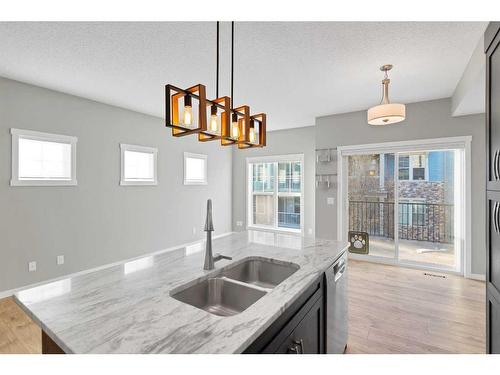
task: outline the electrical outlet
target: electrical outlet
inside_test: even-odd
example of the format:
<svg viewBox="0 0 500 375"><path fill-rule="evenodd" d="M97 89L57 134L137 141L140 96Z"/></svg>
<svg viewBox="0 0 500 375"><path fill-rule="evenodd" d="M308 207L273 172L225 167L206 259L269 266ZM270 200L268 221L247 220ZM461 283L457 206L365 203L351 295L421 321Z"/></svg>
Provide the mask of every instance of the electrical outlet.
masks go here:
<svg viewBox="0 0 500 375"><path fill-rule="evenodd" d="M313 231L312 232L312 228L308 228L308 234L311 235L312 235Z"/></svg>
<svg viewBox="0 0 500 375"><path fill-rule="evenodd" d="M195 226L194 228L193 226L192 231L193 235L195 235L197 231Z"/></svg>
<svg viewBox="0 0 500 375"><path fill-rule="evenodd" d="M28 271L31 272L35 272L37 268L37 264L36 261L31 261L30 263L29 261L28 267Z"/></svg>
<svg viewBox="0 0 500 375"><path fill-rule="evenodd" d="M61 265L64 264L65 260L64 262L64 255L61 255L57 256L57 265Z"/></svg>
<svg viewBox="0 0 500 375"><path fill-rule="evenodd" d="M335 198L333 197L327 197L327 204L330 205L334 205L335 203Z"/></svg>
<svg viewBox="0 0 500 375"><path fill-rule="evenodd" d="M242 227L243 226L243 222L241 221L237 221L236 224L238 227Z"/></svg>

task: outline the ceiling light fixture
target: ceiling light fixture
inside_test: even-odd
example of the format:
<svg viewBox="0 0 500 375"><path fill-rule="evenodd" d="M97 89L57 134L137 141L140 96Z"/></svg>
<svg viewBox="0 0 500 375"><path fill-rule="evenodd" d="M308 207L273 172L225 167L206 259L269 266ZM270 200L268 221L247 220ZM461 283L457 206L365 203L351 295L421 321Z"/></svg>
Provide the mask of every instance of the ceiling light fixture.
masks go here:
<svg viewBox="0 0 500 375"><path fill-rule="evenodd" d="M262 147L266 146L266 114L262 113L255 115L250 115L250 106L244 105L235 108L233 91L234 81L234 21L231 26L231 97L219 97L219 22L217 22L216 73L216 99L210 100L206 99L206 89L204 85L199 84L184 90L167 83L165 87L166 126L172 128L172 135L177 137L192 134L198 134L198 140L202 142L216 140L220 140L222 145L236 145L240 148Z"/></svg>
<svg viewBox="0 0 500 375"><path fill-rule="evenodd" d="M405 106L404 104L395 103L391 103L389 99L389 86L390 80L388 77L388 71L392 69L393 65L387 64L380 67L380 70L384 72L384 79L382 80L383 90L381 104L370 108L367 113L368 124L373 125L385 125L397 123L405 120L406 115Z"/></svg>

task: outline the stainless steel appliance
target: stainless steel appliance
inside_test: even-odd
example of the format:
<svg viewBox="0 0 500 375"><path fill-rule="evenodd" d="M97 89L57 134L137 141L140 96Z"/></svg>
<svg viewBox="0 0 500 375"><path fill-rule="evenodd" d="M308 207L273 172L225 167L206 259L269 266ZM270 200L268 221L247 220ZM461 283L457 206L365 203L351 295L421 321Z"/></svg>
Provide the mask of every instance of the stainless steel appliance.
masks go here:
<svg viewBox="0 0 500 375"><path fill-rule="evenodd" d="M329 267L325 274L326 282L326 352L330 354L340 354L344 353L347 344L348 332L348 317L347 284L347 250L333 265Z"/></svg>

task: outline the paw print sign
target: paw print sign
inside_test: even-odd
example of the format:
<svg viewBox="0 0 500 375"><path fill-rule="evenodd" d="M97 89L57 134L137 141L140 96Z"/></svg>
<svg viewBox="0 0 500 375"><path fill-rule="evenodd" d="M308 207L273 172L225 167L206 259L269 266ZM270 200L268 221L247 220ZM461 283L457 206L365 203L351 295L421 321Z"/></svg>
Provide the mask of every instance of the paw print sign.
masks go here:
<svg viewBox="0 0 500 375"><path fill-rule="evenodd" d="M369 234L365 232L357 231L348 231L349 244L350 242L349 250L351 253L364 254L368 254L369 250Z"/></svg>

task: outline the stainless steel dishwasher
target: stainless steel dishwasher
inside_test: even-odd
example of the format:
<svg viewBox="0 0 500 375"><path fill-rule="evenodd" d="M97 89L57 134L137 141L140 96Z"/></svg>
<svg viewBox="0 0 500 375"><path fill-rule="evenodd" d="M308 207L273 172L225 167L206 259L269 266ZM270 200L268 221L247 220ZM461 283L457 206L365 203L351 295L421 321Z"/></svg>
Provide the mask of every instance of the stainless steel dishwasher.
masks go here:
<svg viewBox="0 0 500 375"><path fill-rule="evenodd" d="M347 344L348 332L348 312L347 289L347 250L332 266L330 266L325 273L326 283L326 352L330 354L340 354L344 353Z"/></svg>

